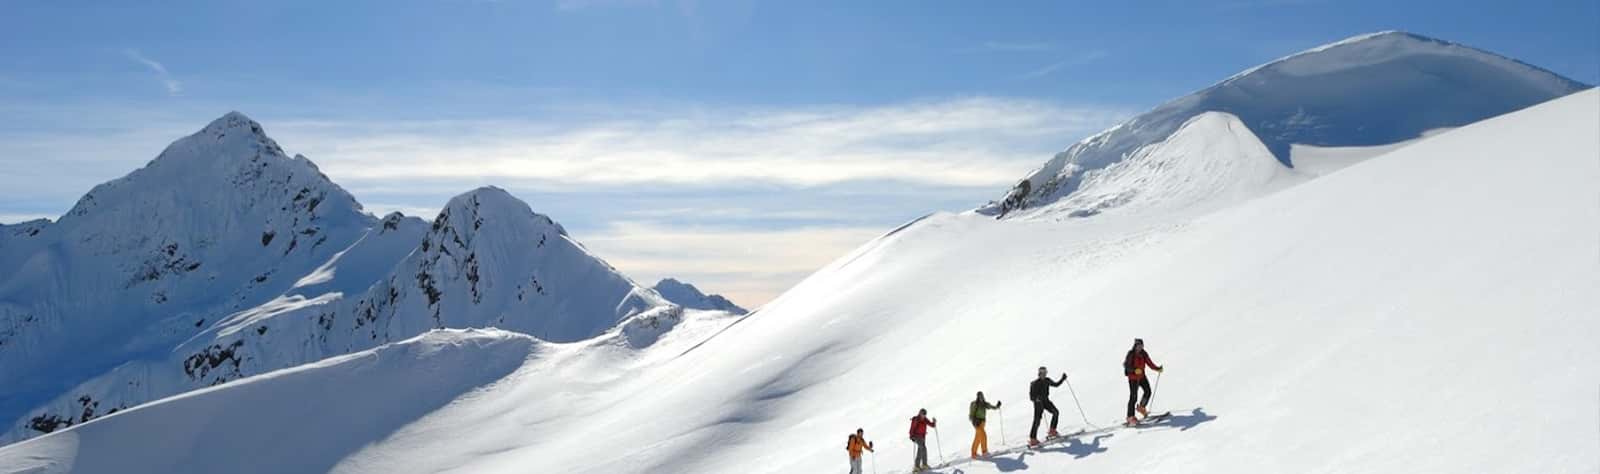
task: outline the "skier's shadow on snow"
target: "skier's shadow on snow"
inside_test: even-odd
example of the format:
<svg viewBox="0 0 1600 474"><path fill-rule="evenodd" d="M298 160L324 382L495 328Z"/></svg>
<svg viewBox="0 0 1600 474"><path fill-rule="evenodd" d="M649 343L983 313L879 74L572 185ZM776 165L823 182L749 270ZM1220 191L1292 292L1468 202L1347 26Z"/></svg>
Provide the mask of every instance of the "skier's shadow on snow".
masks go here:
<svg viewBox="0 0 1600 474"><path fill-rule="evenodd" d="M1039 450L1042 452L1057 452L1070 454L1076 459L1080 459L1090 455L1107 451L1108 448L1101 446L1101 441L1105 439L1114 436L1110 433L1102 433L1092 437L1090 443L1086 443L1078 437L1069 438L1065 445Z"/></svg>
<svg viewBox="0 0 1600 474"><path fill-rule="evenodd" d="M1023 459L1031 453L1023 452L1018 454L1015 458L1011 458L1003 456L995 456L984 459L985 461L993 463L997 469L1002 472L1008 472L1019 471L1028 469L1028 465Z"/></svg>
<svg viewBox="0 0 1600 474"><path fill-rule="evenodd" d="M1146 429L1156 430L1173 429L1180 431L1186 431L1199 425L1205 423L1212 421L1218 418L1217 416L1208 414L1205 412L1203 407L1197 407L1192 410L1186 415L1175 412L1167 418L1151 424Z"/></svg>
<svg viewBox="0 0 1600 474"><path fill-rule="evenodd" d="M1102 446L1102 441L1117 436L1115 432L1096 433L1086 442L1079 436L1068 438L1063 445L1054 445L1037 450L1017 452L1014 457L1003 455L985 459L981 461L993 463L998 471L1005 472L1023 471L1029 468L1025 460L1029 456L1045 453L1064 453L1072 455L1076 460L1095 454L1106 452L1109 448ZM1199 425L1215 420L1217 416L1206 413L1203 407L1196 407L1185 414L1175 410L1167 418L1138 427L1137 430L1169 430L1186 431ZM964 474L963 469L953 469L950 474Z"/></svg>

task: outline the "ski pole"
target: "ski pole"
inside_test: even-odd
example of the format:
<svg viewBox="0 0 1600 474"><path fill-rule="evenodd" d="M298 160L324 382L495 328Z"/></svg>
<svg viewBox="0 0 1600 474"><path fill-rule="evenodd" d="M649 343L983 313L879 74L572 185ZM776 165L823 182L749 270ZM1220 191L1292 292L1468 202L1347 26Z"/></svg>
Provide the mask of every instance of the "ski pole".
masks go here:
<svg viewBox="0 0 1600 474"><path fill-rule="evenodd" d="M1087 426L1096 430L1100 430L1101 428L1089 422L1078 398L1069 380L1068 379L1067 385L1076 405L1085 424Z"/></svg>
<svg viewBox="0 0 1600 474"><path fill-rule="evenodd" d="M1000 412L999 415L1000 429L1002 436L1002 447L1007 445L1004 426L1004 421L1003 410L997 407L996 411Z"/></svg>
<svg viewBox="0 0 1600 474"><path fill-rule="evenodd" d="M1154 395L1159 387L1162 375L1165 371L1158 371L1155 384L1152 388L1150 395L1150 400L1145 403L1147 408L1154 399Z"/></svg>
<svg viewBox="0 0 1600 474"><path fill-rule="evenodd" d="M871 457L872 461L871 461L873 472L875 474L877 474L876 468L875 455L875 451L868 451L871 453Z"/></svg>
<svg viewBox="0 0 1600 474"><path fill-rule="evenodd" d="M941 437L939 433L939 429L935 426L934 429L936 436L936 446L939 450L940 457L941 461L941 465L945 463L944 454L942 450L942 442Z"/></svg>

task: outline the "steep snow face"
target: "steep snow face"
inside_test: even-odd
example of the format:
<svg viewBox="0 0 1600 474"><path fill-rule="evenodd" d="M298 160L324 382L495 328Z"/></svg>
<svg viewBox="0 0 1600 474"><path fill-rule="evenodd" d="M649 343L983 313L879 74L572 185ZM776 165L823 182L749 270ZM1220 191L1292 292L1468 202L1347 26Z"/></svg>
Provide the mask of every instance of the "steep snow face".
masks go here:
<svg viewBox="0 0 1600 474"><path fill-rule="evenodd" d="M720 295L707 295L693 285L670 278L664 278L651 288L666 299L685 308L707 310L725 311L734 314L746 314L747 310L737 305Z"/></svg>
<svg viewBox="0 0 1600 474"><path fill-rule="evenodd" d="M569 237L561 226L499 188L485 187L453 198L434 221L419 248L351 310L350 319L335 315L329 325L349 324L348 328L373 340L393 340L397 334L407 337L431 328L494 326L526 333L548 341L565 342L593 337L628 317L648 310L671 305L658 295L640 287Z"/></svg>
<svg viewBox="0 0 1600 474"><path fill-rule="evenodd" d="M1142 147L1165 140L1191 118L1205 111L1223 111L1238 117L1280 162L1291 167L1291 146L1297 144L1330 147L1374 146L1414 139L1429 130L1459 126L1570 94L1587 86L1547 71L1513 60L1464 46L1402 32L1383 32L1349 39L1309 50L1253 68L1194 94L1173 100L1115 127L1076 143L1024 178L1001 201L981 208L986 213L1008 214L1013 209L1050 205L1087 187L1087 174L1135 156Z"/></svg>
<svg viewBox="0 0 1600 474"><path fill-rule="evenodd" d="M10 421L23 411L127 360L162 354L228 313L246 309L283 294L300 279L379 228L378 220L362 212L359 204L302 156L289 157L255 122L239 113L228 113L192 135L172 143L153 161L124 177L96 186L56 223L35 222L5 227L0 246L0 371L7 379L0 387L0 420ZM102 413L110 408L90 402L78 410L83 413ZM344 286L365 288L373 282L346 277Z"/></svg>
<svg viewBox="0 0 1600 474"><path fill-rule="evenodd" d="M453 198L429 227L391 214L371 234L304 277L286 294L228 316L157 359L133 361L82 384L27 414L29 424L14 427L4 437L18 439L38 433L31 420L86 421L79 414L91 406L122 409L162 397L406 339L433 329L494 327L525 333L548 341L567 342L590 338L620 326L629 344L645 348L678 323L682 311L650 290L641 288L570 238L561 226L499 188L485 187ZM402 242L411 251L361 291L344 292L348 285L323 273L354 265L362 275L363 255L394 255L389 249ZM421 236L406 230L416 225Z"/></svg>
<svg viewBox="0 0 1600 474"><path fill-rule="evenodd" d="M1232 115L1220 112L1207 112L1193 117L1165 140L1136 150L1128 158L1103 168L1086 171L1080 177L1082 186L1054 205L1020 211L1027 214L1087 217L1111 210L1128 211L1173 210L1192 207L1209 208L1228 204L1303 181L1304 177L1279 163L1251 131Z"/></svg>

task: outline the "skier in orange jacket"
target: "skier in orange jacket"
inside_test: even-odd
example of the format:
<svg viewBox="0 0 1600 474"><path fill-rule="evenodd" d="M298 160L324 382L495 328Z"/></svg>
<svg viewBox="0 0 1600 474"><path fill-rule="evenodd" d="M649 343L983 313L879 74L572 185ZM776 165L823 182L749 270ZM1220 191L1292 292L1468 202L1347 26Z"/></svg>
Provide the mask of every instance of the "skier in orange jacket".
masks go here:
<svg viewBox="0 0 1600 474"><path fill-rule="evenodd" d="M863 450L870 451L874 451L872 442L864 440L864 429L858 428L855 433L848 438L846 450L849 454L850 474L862 474L861 465L861 455Z"/></svg>

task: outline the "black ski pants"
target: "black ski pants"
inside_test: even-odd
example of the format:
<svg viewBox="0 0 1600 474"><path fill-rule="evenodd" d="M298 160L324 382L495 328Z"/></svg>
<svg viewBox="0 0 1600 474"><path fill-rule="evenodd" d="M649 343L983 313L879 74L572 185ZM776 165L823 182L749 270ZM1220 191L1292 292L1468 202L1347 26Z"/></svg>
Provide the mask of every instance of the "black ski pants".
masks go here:
<svg viewBox="0 0 1600 474"><path fill-rule="evenodd" d="M1130 379L1128 383L1130 391L1127 406L1126 417L1134 417L1137 400L1137 406L1143 407L1147 404L1152 394L1150 385L1147 378L1140 378L1136 380ZM1139 398L1139 393L1142 388L1143 396Z"/></svg>
<svg viewBox="0 0 1600 474"><path fill-rule="evenodd" d="M1030 439L1037 439L1037 432L1044 412L1049 412L1051 416L1049 428L1052 433L1057 429L1058 410L1050 400L1033 401L1033 415L1032 426L1030 432Z"/></svg>

